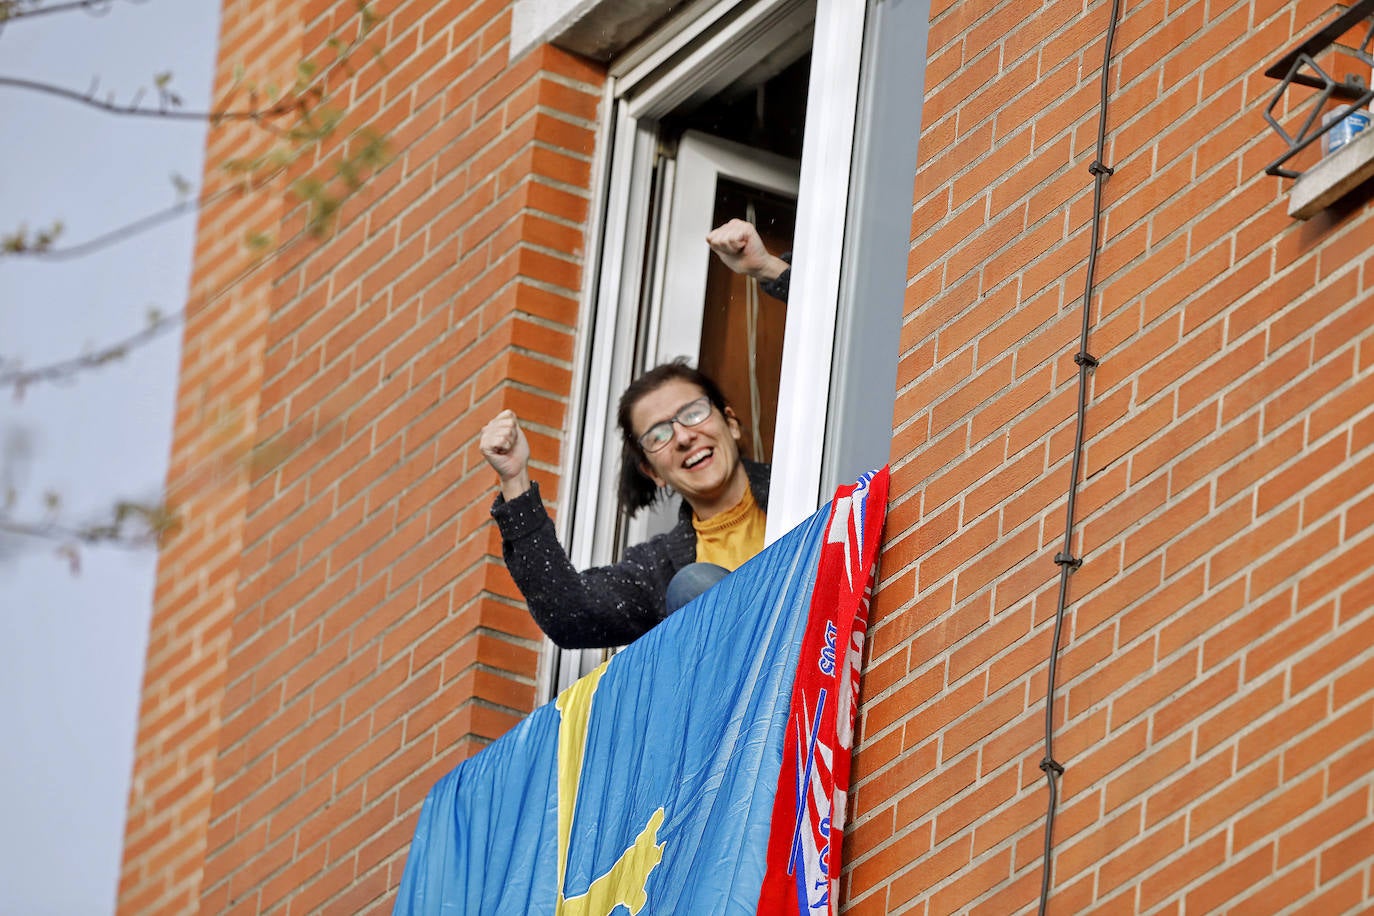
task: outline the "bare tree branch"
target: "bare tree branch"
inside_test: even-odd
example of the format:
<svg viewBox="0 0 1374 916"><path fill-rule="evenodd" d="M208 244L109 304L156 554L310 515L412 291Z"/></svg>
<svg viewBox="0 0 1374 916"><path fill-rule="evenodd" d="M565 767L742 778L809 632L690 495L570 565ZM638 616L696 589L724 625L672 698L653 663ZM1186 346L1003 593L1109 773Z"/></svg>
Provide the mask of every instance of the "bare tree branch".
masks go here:
<svg viewBox="0 0 1374 916"><path fill-rule="evenodd" d="M96 522L74 525L61 523L56 514L61 500L55 492L49 492L45 497L49 512L44 519L26 521L12 517L9 512L12 497L0 511L0 536L11 535L31 539L55 541L63 546L58 550L76 567L80 560L76 545L109 545L132 550L155 546L167 535L176 530L180 521L164 500L117 500L111 508L108 517Z"/></svg>
<svg viewBox="0 0 1374 916"><path fill-rule="evenodd" d="M360 149L335 163L336 179L323 179L307 176L292 184L291 191L310 210L303 226L290 238L269 252L274 240L267 236L251 236L246 240L250 248L258 250L258 257L242 271L197 305L196 310L211 306L250 275L305 237L321 238L328 232L333 219L347 196L362 187L363 170L380 169L386 162L385 144L380 138L364 132ZM0 358L0 388L13 388L18 395L28 386L37 383L67 380L85 371L106 365L151 342L179 323L191 309L189 304L180 312L171 316L153 315L148 327L97 350L32 369L4 368L4 361ZM342 189L329 187L333 180L342 185Z"/></svg>
<svg viewBox="0 0 1374 916"><path fill-rule="evenodd" d="M0 0L0 26L12 22L52 14L84 10L96 16L103 16L113 8L113 0L75 0L47 5L40 5L38 0ZM129 2L143 3L147 0L129 0Z"/></svg>
<svg viewBox="0 0 1374 916"><path fill-rule="evenodd" d="M324 44L334 57L323 67L308 58L297 65L294 83L283 94L270 84L262 89L238 79L214 111L186 111L171 84L171 73L156 74L153 81L156 98L145 104L143 88L125 103L102 91L97 81L85 92L15 76L0 76L0 87L34 92L122 116L208 121L213 125L226 121L248 122L280 139L268 152L223 163L231 177L227 186L191 199L189 184L174 177L179 193L188 195L174 204L74 245L56 247L62 224L32 232L25 228L0 239L1 253L58 261L76 258L121 242L227 195L259 190L306 159L304 173L289 184L282 197L306 207L304 226L279 245L270 235L251 236L245 241L255 257L237 276L170 316L152 315L145 328L96 350L31 369L0 358L0 389L12 388L17 396L30 384L68 380L130 354L205 311L239 287L244 280L306 237L324 238L347 198L390 159L384 138L367 128L340 135L344 114L326 107L332 76L338 69L355 76L350 60L379 20L364 0L356 0L359 26L351 42L331 36ZM118 500L95 521L74 523L58 517L58 494L48 494L48 512L37 520L12 517L16 488L8 467L13 456L0 455L0 481L7 493L0 503L0 560L22 541L48 541L78 572L83 548L99 544L137 551L157 546L179 526L165 495L149 501ZM281 460L281 451L292 447L284 440L261 445L225 461L209 463L179 485L193 489L229 473L257 473ZM44 5L44 0L0 0L0 31L11 20L81 9L99 15L109 12L115 0L63 0ZM385 68L380 49L369 52ZM331 138L344 142L326 147Z"/></svg>
<svg viewBox="0 0 1374 916"><path fill-rule="evenodd" d="M187 199L109 230L85 241L67 246L56 246L51 240L46 244L30 244L23 230L0 237L0 257L23 257L46 261L62 261L80 258L107 247L116 245L183 215L197 212L200 208L232 195L259 190L285 171L285 168L261 176L237 179L233 184L195 198Z"/></svg>
<svg viewBox="0 0 1374 916"><path fill-rule="evenodd" d="M366 3L359 0L358 7L359 22L357 34L347 43L332 37L326 43L336 56L327 66L321 67L308 59L298 62L295 87L284 98L265 107L256 106L257 89L249 86L250 106L243 109L228 107L203 111L185 111L180 108L181 98L170 89L171 73L155 74L154 83L159 97L157 106L141 105L144 89L139 89L130 102L116 102L112 96L100 99L98 80L85 92L22 77L0 76L0 87L40 93L84 105L114 115L209 122L215 124L227 121L249 121L269 129L271 120L293 113L308 117L313 107L324 101L328 79L336 69L345 68L352 72L348 61L379 20ZM0 0L0 26L16 16L18 0ZM34 15L43 10L57 10L55 7L36 7L22 15ZM77 1L74 6L99 5ZM236 87L229 92L231 98L238 92Z"/></svg>
<svg viewBox="0 0 1374 916"><path fill-rule="evenodd" d="M83 371L99 367L123 358L130 352L153 341L181 323L183 315L179 313L171 316L154 316L147 327L135 334L89 353L56 362L30 370L14 369L0 371L0 388L13 388L20 392L33 383L56 381L69 378Z"/></svg>
<svg viewBox="0 0 1374 916"><path fill-rule="evenodd" d="M52 246L27 248L23 250L4 251L3 255L25 257L48 261L63 261L81 257L122 242L183 215L196 212L200 206L212 199L208 196L202 199L185 200L105 232L81 243L60 247Z"/></svg>
<svg viewBox="0 0 1374 916"><path fill-rule="evenodd" d="M125 357L135 350L150 343L183 322L187 314L193 311L189 303L179 312L167 316L155 315L146 327L136 333L91 352L30 369L0 369L0 389L12 388L19 394L28 386L36 383L64 381L90 370L98 368ZM308 225L269 253L259 257L220 288L195 305L195 311L210 307L234 289L237 285L310 234Z"/></svg>
<svg viewBox="0 0 1374 916"><path fill-rule="evenodd" d="M330 73L341 67L353 73L348 61L379 20L364 0L355 0L359 19L358 31L349 43L332 36L325 43L334 53L334 60L323 68L308 59L297 64L296 84L288 98L269 107L236 110L229 107L205 112L180 111L181 99L170 89L171 73L159 73L153 79L161 100L157 108L139 105L143 89L127 105L97 98L98 82L84 93L28 79L0 76L0 85L47 93L117 114L220 122L227 119L248 120L285 141L267 154L247 159L229 159L223 169L237 176L231 186L197 201L183 201L116 228L78 245L58 247L55 242L62 229L61 222L32 234L25 228L0 236L0 255L25 256L58 261L79 257L120 242L193 210L225 194L260 189L296 162L306 147L318 144L335 133L343 116L324 107ZM292 185L292 191L310 205L312 234L322 238L344 195L329 192L330 181L307 175ZM335 164L336 177L349 193L360 187L362 171L378 168L387 158L384 139L364 130L362 149ZM54 11L60 7L38 7L39 0L0 0L0 26L4 15L22 6ZM289 113L297 115L295 125L279 129L270 120ZM93 5L89 0L59 6L68 9ZM257 99L257 88L246 86L251 101ZM237 82L227 95L231 100L241 88ZM269 88L268 95L275 98L276 90ZM379 51L373 53L384 67Z"/></svg>
<svg viewBox="0 0 1374 916"><path fill-rule="evenodd" d="M0 533L63 543L111 546L132 550L141 550L156 544L162 535L155 531L123 531L118 524L82 526L66 526L53 522L26 522L0 517Z"/></svg>
<svg viewBox="0 0 1374 916"><path fill-rule="evenodd" d="M226 109L203 111L185 111L176 107L176 103L165 97L157 107L140 105L138 95L131 102L121 103L96 97L97 85L86 93L39 81L0 75L0 86L45 94L75 102L115 115L181 120L217 122L232 120L265 121L301 110L309 104L303 96L294 96L266 108Z"/></svg>

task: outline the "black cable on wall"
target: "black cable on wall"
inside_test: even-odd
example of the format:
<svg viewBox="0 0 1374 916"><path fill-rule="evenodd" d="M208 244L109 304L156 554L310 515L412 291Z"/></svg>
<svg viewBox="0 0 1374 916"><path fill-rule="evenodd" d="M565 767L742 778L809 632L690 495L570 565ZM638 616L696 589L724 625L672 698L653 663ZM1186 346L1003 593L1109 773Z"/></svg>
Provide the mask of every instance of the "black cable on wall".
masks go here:
<svg viewBox="0 0 1374 916"><path fill-rule="evenodd" d="M1056 677L1063 623L1067 607L1067 589L1070 574L1081 566L1083 561L1072 554L1072 542L1075 520L1075 506L1081 468L1088 393L1088 374L1099 362L1087 351L1091 322L1091 303L1094 287L1096 263L1100 245L1103 184L1114 171L1104 163L1109 76L1114 36L1120 17L1121 0L1112 0L1101 71L1096 154L1088 169L1093 178L1093 210L1090 242L1082 307L1082 327L1078 350L1073 359L1078 366L1078 397L1075 438L1066 508L1065 529L1062 550L1053 558L1060 571L1058 596L1048 668L1048 682L1045 710L1044 754L1040 767L1046 776L1049 796L1045 825L1039 912L1044 916L1048 902L1052 875L1053 829L1058 800L1058 780L1065 768L1053 756Z"/></svg>

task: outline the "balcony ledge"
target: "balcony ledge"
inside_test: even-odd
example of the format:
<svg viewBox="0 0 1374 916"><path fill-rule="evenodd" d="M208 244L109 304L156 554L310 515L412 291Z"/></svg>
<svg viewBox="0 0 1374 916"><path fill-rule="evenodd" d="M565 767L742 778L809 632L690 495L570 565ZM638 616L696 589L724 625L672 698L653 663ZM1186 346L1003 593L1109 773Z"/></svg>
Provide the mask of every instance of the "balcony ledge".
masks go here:
<svg viewBox="0 0 1374 916"><path fill-rule="evenodd" d="M1291 217L1307 220L1374 175L1374 127L1357 134L1351 141L1316 165L1306 170L1295 182L1290 192L1288 213Z"/></svg>

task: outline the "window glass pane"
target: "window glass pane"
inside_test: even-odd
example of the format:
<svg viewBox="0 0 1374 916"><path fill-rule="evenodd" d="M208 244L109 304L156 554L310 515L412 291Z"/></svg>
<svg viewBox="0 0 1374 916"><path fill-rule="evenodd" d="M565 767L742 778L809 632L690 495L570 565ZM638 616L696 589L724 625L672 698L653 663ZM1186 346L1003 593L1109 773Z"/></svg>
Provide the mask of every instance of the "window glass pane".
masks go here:
<svg viewBox="0 0 1374 916"><path fill-rule="evenodd" d="M727 269L718 259L710 259L698 365L718 383L741 421L744 454L758 461L771 462L787 305L763 292L756 281ZM796 202L722 179L718 184L713 225L720 225L735 217L755 222L766 247L775 254L789 251L795 226Z"/></svg>

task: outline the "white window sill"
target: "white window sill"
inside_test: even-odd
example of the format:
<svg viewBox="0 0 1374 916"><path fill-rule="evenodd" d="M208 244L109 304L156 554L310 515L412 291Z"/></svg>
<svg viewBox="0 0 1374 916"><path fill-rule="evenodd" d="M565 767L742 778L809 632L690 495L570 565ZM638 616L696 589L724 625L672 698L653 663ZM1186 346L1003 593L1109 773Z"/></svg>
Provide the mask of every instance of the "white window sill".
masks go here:
<svg viewBox="0 0 1374 916"><path fill-rule="evenodd" d="M609 60L671 12L676 4L673 0L517 0L513 7L509 58L514 60L532 48L547 42L581 55L604 62Z"/></svg>

